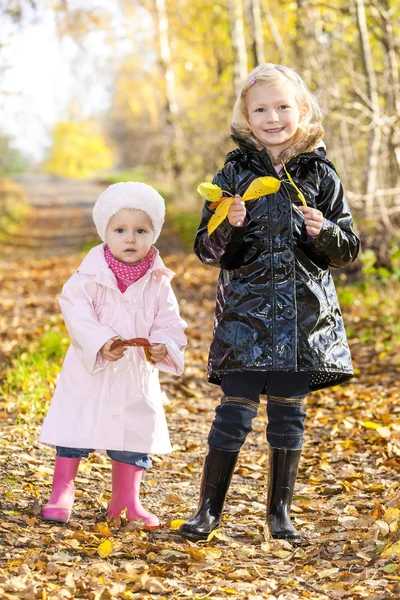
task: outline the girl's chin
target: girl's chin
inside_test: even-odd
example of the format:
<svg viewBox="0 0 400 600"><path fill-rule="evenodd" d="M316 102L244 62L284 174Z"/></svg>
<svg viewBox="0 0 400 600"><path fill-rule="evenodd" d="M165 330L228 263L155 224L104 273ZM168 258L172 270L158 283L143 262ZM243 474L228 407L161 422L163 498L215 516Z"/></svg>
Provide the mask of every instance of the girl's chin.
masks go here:
<svg viewBox="0 0 400 600"><path fill-rule="evenodd" d="M142 260L142 258L138 258L136 254L131 254L133 255L123 253L122 255L119 255L114 258L116 258L121 262L130 265L134 265L138 263Z"/></svg>

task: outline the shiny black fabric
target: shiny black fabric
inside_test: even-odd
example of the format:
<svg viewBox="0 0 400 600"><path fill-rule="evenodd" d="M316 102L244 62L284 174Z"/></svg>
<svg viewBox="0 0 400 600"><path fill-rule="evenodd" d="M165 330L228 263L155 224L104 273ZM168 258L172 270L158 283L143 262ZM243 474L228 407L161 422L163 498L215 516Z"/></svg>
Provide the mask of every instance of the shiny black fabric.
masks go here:
<svg viewBox="0 0 400 600"><path fill-rule="evenodd" d="M221 268L218 283L214 329L208 364L208 380L220 385L222 375L231 372L255 370L272 371L306 371L310 373L310 389L315 390L343 382L353 376L350 353L330 267L344 267L356 259L359 249L359 241L352 229L352 218L338 175L322 149L300 154L287 162L286 168L305 197L308 205L322 211L324 218L322 231L314 240L307 235L303 215L297 208L302 204L283 170L277 174L266 151L240 143L239 148L228 154L224 166L212 180L228 193L243 195L252 180L258 177L268 175L282 179L279 192L246 203L247 221L245 227L233 228L226 218L209 237L206 226L214 211L208 209L209 204L206 200L195 242L195 252L203 263Z"/></svg>

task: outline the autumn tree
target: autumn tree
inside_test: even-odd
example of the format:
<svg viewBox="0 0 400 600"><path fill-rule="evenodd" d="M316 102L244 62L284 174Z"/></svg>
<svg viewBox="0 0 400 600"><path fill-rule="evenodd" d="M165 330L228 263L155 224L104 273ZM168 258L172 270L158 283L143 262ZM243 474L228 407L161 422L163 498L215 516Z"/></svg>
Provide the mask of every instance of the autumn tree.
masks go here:
<svg viewBox="0 0 400 600"><path fill-rule="evenodd" d="M67 121L57 123L53 133L53 143L47 160L44 165L44 170L49 173L65 177L76 178L88 178L93 176L97 173L111 168L114 163L114 154L110 146L103 136L91 122L75 122Z"/></svg>

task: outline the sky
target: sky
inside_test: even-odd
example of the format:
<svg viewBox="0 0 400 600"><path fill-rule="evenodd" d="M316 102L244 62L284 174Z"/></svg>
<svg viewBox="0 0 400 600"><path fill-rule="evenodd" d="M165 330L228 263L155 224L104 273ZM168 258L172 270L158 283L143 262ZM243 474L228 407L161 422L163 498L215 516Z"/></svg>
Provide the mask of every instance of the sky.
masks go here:
<svg viewBox="0 0 400 600"><path fill-rule="evenodd" d="M111 48L105 42L105 33L100 31L90 33L80 46L69 37L59 38L53 12L43 4L37 12L28 14L21 25L16 26L3 20L0 26L0 38L7 41L1 49L0 131L13 138L13 146L27 154L35 161L43 160L51 141L51 130L57 121L68 117L72 98L85 118L104 112L110 106L114 73L110 67L113 58L112 53L122 55L131 45L122 34L118 45ZM121 26L121 15L114 0L93 0L93 6L101 4L112 10L116 29Z"/></svg>

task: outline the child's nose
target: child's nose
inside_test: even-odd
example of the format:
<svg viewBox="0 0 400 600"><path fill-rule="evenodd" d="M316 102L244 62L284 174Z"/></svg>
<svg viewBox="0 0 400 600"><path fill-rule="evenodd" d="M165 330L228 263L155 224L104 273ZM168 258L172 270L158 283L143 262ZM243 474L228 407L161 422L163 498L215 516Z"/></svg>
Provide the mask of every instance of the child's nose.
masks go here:
<svg viewBox="0 0 400 600"><path fill-rule="evenodd" d="M271 123L276 122L280 119L279 118L277 111L273 110L274 111L269 111L267 114L267 121Z"/></svg>

